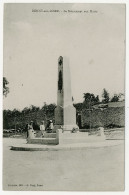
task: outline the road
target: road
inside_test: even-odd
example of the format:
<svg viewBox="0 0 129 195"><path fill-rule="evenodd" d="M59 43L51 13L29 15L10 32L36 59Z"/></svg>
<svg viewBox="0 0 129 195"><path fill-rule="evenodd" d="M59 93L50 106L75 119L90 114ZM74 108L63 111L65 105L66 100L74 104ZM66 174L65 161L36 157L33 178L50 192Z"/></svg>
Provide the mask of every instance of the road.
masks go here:
<svg viewBox="0 0 129 195"><path fill-rule="evenodd" d="M81 150L59 151L38 151L34 152L24 151L11 151L9 146L10 146L16 142L20 142L20 139L4 138L3 141L3 186L4 190L8 190L12 191L19 190L32 190L30 191L37 190L43 191L49 190L49 191L53 190L84 191L119 191L124 190L124 144L116 146L100 148L92 149Z"/></svg>

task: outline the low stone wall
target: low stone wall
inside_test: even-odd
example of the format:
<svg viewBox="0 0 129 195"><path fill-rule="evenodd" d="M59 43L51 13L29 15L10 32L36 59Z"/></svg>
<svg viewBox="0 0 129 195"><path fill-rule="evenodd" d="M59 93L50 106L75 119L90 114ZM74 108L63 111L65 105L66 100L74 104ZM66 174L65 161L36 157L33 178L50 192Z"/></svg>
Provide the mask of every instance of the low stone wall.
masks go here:
<svg viewBox="0 0 129 195"><path fill-rule="evenodd" d="M30 144L35 144L50 145L58 145L59 143L59 132L57 129L56 133L46 133L45 131L44 137L37 137L37 136L33 138L29 138L28 136L27 140L27 143Z"/></svg>
<svg viewBox="0 0 129 195"><path fill-rule="evenodd" d="M62 131L59 131L59 144L64 144L62 145L67 144L65 145L70 144L78 144L76 145L80 144L94 142L98 142L105 141L105 137L103 136L94 135L90 136L91 135L87 132L82 132L72 133L65 131L62 133Z"/></svg>

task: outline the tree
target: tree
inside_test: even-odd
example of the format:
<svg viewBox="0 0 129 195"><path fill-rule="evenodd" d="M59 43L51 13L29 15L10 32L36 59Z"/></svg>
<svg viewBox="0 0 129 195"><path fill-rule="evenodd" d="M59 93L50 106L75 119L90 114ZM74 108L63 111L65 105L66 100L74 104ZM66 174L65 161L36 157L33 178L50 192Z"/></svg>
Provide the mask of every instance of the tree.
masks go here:
<svg viewBox="0 0 129 195"><path fill-rule="evenodd" d="M113 99L112 97L111 102L118 102L119 100L119 95L115 94L114 93Z"/></svg>
<svg viewBox="0 0 129 195"><path fill-rule="evenodd" d="M56 107L56 105L54 104L49 104L47 107L49 111L54 111Z"/></svg>
<svg viewBox="0 0 129 195"><path fill-rule="evenodd" d="M82 110L83 106L83 104L81 103L75 103L77 104L73 104L77 111L78 112Z"/></svg>
<svg viewBox="0 0 129 195"><path fill-rule="evenodd" d="M9 128L9 124L8 119L9 118L8 115L8 110L4 110L3 113L3 127L4 129L8 129ZM9 111L10 111L10 110L9 109Z"/></svg>
<svg viewBox="0 0 129 195"><path fill-rule="evenodd" d="M108 91L104 88L103 90L102 97L103 97L102 102L104 103L108 103L109 101L109 95Z"/></svg>
<svg viewBox="0 0 129 195"><path fill-rule="evenodd" d="M97 95L95 98L95 95L90 93L84 93L84 97L83 95L84 100L83 104L84 104L86 108L90 109L91 107L92 106L97 103L99 102L99 98Z"/></svg>
<svg viewBox="0 0 129 195"><path fill-rule="evenodd" d="M12 115L13 116L15 116L16 117L20 115L20 111L19 110L15 108L14 110L13 108Z"/></svg>
<svg viewBox="0 0 129 195"><path fill-rule="evenodd" d="M118 97L119 95L119 101L124 101L125 99L125 95L123 93L119 93Z"/></svg>
<svg viewBox="0 0 129 195"><path fill-rule="evenodd" d="M99 96L97 95L95 99L95 103L97 104L100 103Z"/></svg>
<svg viewBox="0 0 129 195"><path fill-rule="evenodd" d="M33 105L31 105L30 108L31 112L37 112L40 108Z"/></svg>
<svg viewBox="0 0 129 195"><path fill-rule="evenodd" d="M7 96L7 95L9 92L9 87L5 86L9 84L9 83L6 78L7 77L3 77L3 94L6 98Z"/></svg>
<svg viewBox="0 0 129 195"><path fill-rule="evenodd" d="M22 111L23 114L28 114L29 112L29 108L27 107L25 107Z"/></svg>

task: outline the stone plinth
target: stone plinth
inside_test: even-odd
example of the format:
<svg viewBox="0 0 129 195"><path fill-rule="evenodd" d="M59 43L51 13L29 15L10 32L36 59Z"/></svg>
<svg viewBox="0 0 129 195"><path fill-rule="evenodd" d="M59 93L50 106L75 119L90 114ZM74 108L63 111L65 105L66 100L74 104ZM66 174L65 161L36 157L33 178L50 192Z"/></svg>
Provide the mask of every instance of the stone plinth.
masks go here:
<svg viewBox="0 0 129 195"><path fill-rule="evenodd" d="M74 106L72 105L70 105L64 108L64 130L72 130L72 129L77 127L76 122L76 110Z"/></svg>
<svg viewBox="0 0 129 195"><path fill-rule="evenodd" d="M58 125L63 125L63 108L61 106L57 106L55 109L54 113L55 117L55 124Z"/></svg>

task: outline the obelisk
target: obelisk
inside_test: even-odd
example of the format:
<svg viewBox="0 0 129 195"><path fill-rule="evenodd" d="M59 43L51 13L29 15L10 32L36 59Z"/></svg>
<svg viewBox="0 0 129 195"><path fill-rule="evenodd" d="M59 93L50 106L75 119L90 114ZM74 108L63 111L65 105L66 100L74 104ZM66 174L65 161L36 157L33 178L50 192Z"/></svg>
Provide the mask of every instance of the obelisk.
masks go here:
<svg viewBox="0 0 129 195"><path fill-rule="evenodd" d="M60 56L58 60L58 71L57 96L57 106L55 110L55 125L57 129L60 125L62 127L64 131L70 131L74 128L77 128L76 121L76 110L74 106L73 105L72 101L71 86L71 78L70 74L69 61L67 57L64 57Z"/></svg>
<svg viewBox="0 0 129 195"><path fill-rule="evenodd" d="M58 60L58 76L57 91L57 107L55 109L55 125L61 125L61 127L64 123L63 122L63 106L64 98L63 100L64 96L63 81L63 58L61 55Z"/></svg>

